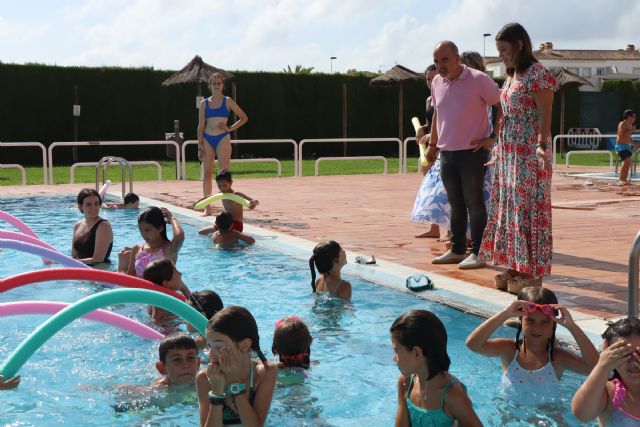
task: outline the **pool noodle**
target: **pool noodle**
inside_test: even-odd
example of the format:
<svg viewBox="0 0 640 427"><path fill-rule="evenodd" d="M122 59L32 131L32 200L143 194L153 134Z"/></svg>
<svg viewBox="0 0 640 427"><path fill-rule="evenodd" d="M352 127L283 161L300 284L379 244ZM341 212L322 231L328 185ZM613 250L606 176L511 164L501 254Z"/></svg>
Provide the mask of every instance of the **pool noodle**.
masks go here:
<svg viewBox="0 0 640 427"><path fill-rule="evenodd" d="M13 239L0 238L0 247L3 248L12 249L40 256L47 259L61 264L66 266L87 269L90 267L77 260L60 253L56 250L52 250L43 246Z"/></svg>
<svg viewBox="0 0 640 427"><path fill-rule="evenodd" d="M5 211L0 210L0 220L2 220L9 223L17 228L22 232L37 239L39 239L38 235L27 225L22 221L14 216Z"/></svg>
<svg viewBox="0 0 640 427"><path fill-rule="evenodd" d="M56 248L41 240L30 235L12 231L0 229L0 239L8 239L22 241L35 245L47 248L54 251L59 252ZM44 263L49 264L54 262L46 258L42 258Z"/></svg>
<svg viewBox="0 0 640 427"><path fill-rule="evenodd" d="M199 332L204 335L207 323L207 319L200 313L185 303L165 294L144 289L114 289L89 296L77 301L48 319L37 328L24 340L18 346L9 356L0 368L0 374L7 378L14 377L19 370L29 359L47 340L72 321L90 312L105 306L126 303L141 303L156 306L173 313L187 321Z"/></svg>
<svg viewBox="0 0 640 427"><path fill-rule="evenodd" d="M201 209L218 200L225 199L234 201L248 208L250 205L249 201L233 193L218 193L207 197L199 201L194 205L194 209Z"/></svg>
<svg viewBox="0 0 640 427"><path fill-rule="evenodd" d="M98 192L100 196L101 199L104 199L105 195L109 185L112 184L111 180L107 180L102 186Z"/></svg>
<svg viewBox="0 0 640 427"><path fill-rule="evenodd" d="M135 320L107 310L95 310L81 317L85 319L96 321L114 326L136 335L144 339L164 339L165 336L152 328ZM68 307L70 303L50 301L20 301L18 302L0 303L0 316L26 315L29 314L55 314Z"/></svg>
<svg viewBox="0 0 640 427"><path fill-rule="evenodd" d="M426 156L426 146L423 144L418 144L419 151L420 155L419 156L421 161L421 165L425 167L428 166L429 163ZM413 124L415 131L417 135L418 130L421 126L418 118L414 116L411 120L412 125Z"/></svg>
<svg viewBox="0 0 640 427"><path fill-rule="evenodd" d="M151 290L166 294L176 299L184 301L186 298L182 295L172 290L162 287L143 279L125 274L109 271L94 269L88 267L83 264L84 268L61 268L37 270L11 276L0 280L0 292L5 292L11 289L33 283L61 280L89 280L104 283L110 286L117 285L132 288Z"/></svg>

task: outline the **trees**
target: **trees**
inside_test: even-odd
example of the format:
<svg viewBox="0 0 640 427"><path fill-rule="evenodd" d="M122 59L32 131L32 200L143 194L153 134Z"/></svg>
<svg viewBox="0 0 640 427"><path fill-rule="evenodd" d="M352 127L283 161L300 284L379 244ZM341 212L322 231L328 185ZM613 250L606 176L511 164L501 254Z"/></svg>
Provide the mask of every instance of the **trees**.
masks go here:
<svg viewBox="0 0 640 427"><path fill-rule="evenodd" d="M311 74L313 71L314 67L304 67L301 65L296 65L294 69L291 68L288 64L287 67L283 69L283 72L289 74Z"/></svg>

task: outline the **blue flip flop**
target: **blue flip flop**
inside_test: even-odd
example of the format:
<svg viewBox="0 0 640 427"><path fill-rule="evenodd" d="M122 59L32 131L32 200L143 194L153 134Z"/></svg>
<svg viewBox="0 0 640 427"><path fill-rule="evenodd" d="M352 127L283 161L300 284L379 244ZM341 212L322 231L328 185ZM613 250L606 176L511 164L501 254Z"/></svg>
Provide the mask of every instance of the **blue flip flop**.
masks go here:
<svg viewBox="0 0 640 427"><path fill-rule="evenodd" d="M418 292L426 290L434 290L434 285L430 278L425 274L417 274L410 276L406 279L406 287L410 290L414 292Z"/></svg>

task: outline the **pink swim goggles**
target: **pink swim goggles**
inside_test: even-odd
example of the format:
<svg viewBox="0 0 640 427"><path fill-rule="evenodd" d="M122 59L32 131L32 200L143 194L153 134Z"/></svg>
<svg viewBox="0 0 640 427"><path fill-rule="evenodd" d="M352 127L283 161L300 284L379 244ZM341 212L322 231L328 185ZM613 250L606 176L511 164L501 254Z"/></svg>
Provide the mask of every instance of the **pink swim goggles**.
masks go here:
<svg viewBox="0 0 640 427"><path fill-rule="evenodd" d="M532 313L539 309L545 316L556 317L559 311L552 306L548 304L539 304L525 300L525 304L527 305L526 311L528 315Z"/></svg>

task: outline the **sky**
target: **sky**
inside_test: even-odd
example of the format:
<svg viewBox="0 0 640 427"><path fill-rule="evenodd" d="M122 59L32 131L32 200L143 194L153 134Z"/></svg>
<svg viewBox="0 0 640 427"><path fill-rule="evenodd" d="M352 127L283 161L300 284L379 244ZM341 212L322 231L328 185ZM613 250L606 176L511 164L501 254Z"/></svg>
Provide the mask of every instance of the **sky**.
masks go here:
<svg viewBox="0 0 640 427"><path fill-rule="evenodd" d="M280 71L288 66L312 67L319 72L345 72L350 69L365 71L383 71L398 63L418 71L429 65L434 44L443 39L454 40L461 50L472 50L496 56L494 36L505 23L518 21L528 30L535 49L542 42L551 41L556 49L621 49L632 43L640 49L640 0L439 0L107 0L0 0L0 61L7 63L36 63L75 66L131 66L170 70L180 69L198 53L209 64L228 70L263 71Z"/></svg>

